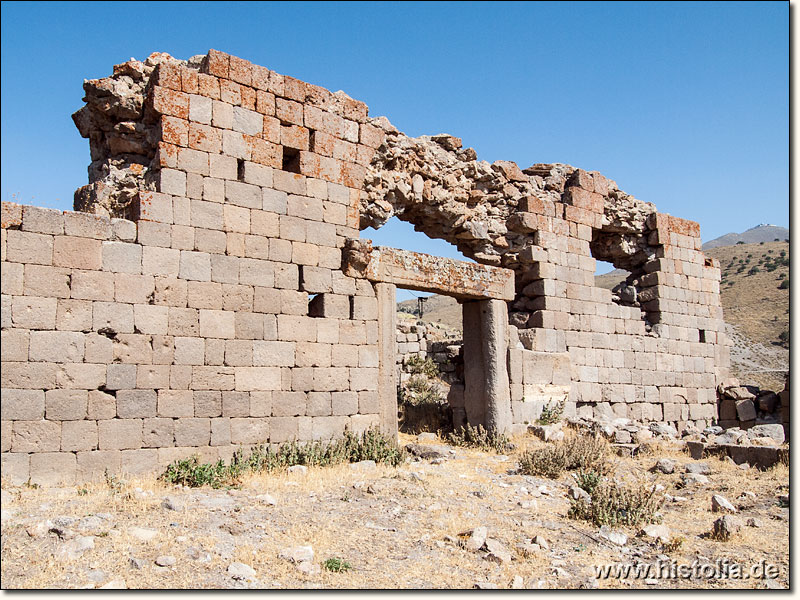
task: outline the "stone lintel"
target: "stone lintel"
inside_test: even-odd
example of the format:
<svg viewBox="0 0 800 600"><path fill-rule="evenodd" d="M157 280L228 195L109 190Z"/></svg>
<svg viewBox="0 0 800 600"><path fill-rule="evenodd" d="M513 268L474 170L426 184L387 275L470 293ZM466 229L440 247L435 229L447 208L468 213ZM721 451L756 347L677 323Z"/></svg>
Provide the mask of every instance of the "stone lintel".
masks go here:
<svg viewBox="0 0 800 600"><path fill-rule="evenodd" d="M514 272L509 269L472 263L387 247L373 247L369 240L348 239L344 251L344 268L347 276L365 278L373 282L390 283L400 288L445 294L461 299L495 299L509 301L514 299Z"/></svg>

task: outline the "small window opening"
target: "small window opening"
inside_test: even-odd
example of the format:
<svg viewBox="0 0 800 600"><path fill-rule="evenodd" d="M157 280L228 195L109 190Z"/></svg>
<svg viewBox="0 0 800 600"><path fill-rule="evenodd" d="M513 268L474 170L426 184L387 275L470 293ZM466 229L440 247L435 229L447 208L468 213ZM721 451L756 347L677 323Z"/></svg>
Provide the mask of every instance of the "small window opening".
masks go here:
<svg viewBox="0 0 800 600"><path fill-rule="evenodd" d="M245 163L244 159L237 159L237 177L238 181L243 182L245 179Z"/></svg>
<svg viewBox="0 0 800 600"><path fill-rule="evenodd" d="M282 170L287 172L300 173L300 154L299 150L284 146L283 151Z"/></svg>
<svg viewBox="0 0 800 600"><path fill-rule="evenodd" d="M699 329L699 342L702 343L706 343L707 341L706 331L703 329Z"/></svg>

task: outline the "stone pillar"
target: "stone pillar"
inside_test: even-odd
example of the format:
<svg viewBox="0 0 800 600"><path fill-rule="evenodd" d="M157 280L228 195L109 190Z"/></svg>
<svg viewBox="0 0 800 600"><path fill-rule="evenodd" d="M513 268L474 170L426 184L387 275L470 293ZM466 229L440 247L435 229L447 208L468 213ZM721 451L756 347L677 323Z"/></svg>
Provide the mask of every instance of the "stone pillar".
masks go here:
<svg viewBox="0 0 800 600"><path fill-rule="evenodd" d="M378 388L380 411L380 429L386 434L396 437L398 433L397 412L398 414L397 397L396 366L396 285L384 283L376 283L375 288L378 304L379 377Z"/></svg>
<svg viewBox="0 0 800 600"><path fill-rule="evenodd" d="M462 304L463 338L464 368L464 407L467 421L471 426L485 425L486 391L484 369L483 347L481 329L481 313L480 309L481 301L467 301Z"/></svg>
<svg viewBox="0 0 800 600"><path fill-rule="evenodd" d="M488 429L503 433L509 432L512 424L509 377L507 367L507 304L501 300L484 300L464 303L463 308L465 392L464 399L468 422L472 425L482 424Z"/></svg>

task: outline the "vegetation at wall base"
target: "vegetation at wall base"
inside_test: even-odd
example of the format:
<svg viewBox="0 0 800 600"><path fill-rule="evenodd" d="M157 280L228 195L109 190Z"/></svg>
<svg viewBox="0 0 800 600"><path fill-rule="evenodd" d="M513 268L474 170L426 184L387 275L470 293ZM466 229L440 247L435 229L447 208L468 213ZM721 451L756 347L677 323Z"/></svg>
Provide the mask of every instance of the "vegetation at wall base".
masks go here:
<svg viewBox="0 0 800 600"><path fill-rule="evenodd" d="M247 453L240 451L235 452L229 466L220 460L215 463L202 463L196 456L174 461L159 478L168 483L196 487L207 485L216 488L238 485L242 476L248 473L275 472L295 465L314 466L325 466L369 460L397 467L405 458L405 453L391 438L372 428L358 435L346 431L343 438L329 442L316 442L302 443L294 441L279 445L276 449L263 445L256 446Z"/></svg>

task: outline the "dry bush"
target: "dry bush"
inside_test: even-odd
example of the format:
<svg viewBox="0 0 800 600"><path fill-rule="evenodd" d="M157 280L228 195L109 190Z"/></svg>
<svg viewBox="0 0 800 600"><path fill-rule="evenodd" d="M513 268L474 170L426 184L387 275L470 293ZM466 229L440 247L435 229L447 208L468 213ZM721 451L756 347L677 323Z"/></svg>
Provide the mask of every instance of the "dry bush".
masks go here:
<svg viewBox="0 0 800 600"><path fill-rule="evenodd" d="M566 470L596 471L603 474L608 469L605 463L609 452L609 444L603 437L595 435L573 435L553 444L525 452L519 459L519 470L522 474L542 476L554 479L558 478Z"/></svg>
<svg viewBox="0 0 800 600"><path fill-rule="evenodd" d="M628 485L613 481L604 480L593 488L591 495L591 501L580 499L573 502L569 512L571 518L580 519L590 521L599 526L605 525L614 526L620 525L635 526L644 523L660 522L659 510L665 501L664 491L657 491L655 485L642 482L632 485Z"/></svg>
<svg viewBox="0 0 800 600"><path fill-rule="evenodd" d="M485 451L493 450L498 453L504 453L514 448L507 436L491 431L487 430L481 425L474 427L468 424L465 427L461 427L447 436L447 442L453 445L467 447L478 448Z"/></svg>

